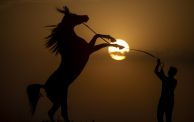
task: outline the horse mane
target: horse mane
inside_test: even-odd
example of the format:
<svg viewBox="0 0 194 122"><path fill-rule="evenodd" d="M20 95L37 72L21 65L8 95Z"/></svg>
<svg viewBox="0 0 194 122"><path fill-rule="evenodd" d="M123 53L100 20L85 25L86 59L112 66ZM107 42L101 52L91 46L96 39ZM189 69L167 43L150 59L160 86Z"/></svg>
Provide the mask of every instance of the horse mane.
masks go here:
<svg viewBox="0 0 194 122"><path fill-rule="evenodd" d="M59 42L62 41L61 38L61 36L64 30L62 26L62 23L57 24L59 25L50 25L45 27L52 27L53 29L50 35L46 37L46 47L50 49L52 53L55 53L57 55L58 54L60 49L60 45ZM63 7L63 9L56 8L58 12L64 14L64 16L67 10L68 12L68 8L67 7Z"/></svg>
<svg viewBox="0 0 194 122"><path fill-rule="evenodd" d="M50 35L46 37L47 41L46 39L46 47L50 49L52 53L58 54L59 52L59 48L58 43L60 40L59 34L58 34L60 30L58 26L59 26L58 24L56 27L55 25L55 29L54 27ZM46 27L50 27L52 26L48 26Z"/></svg>

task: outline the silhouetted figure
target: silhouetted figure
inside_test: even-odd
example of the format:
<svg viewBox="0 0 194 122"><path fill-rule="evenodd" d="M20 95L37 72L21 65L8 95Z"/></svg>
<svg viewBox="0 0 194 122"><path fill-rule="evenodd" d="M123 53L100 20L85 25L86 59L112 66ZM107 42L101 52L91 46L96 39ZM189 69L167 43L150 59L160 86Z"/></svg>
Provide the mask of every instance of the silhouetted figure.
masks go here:
<svg viewBox="0 0 194 122"><path fill-rule="evenodd" d="M159 58L157 61L157 64L155 68L155 74L159 77L162 82L162 88L160 100L158 105L157 116L158 122L164 122L163 118L165 113L166 118L166 122L172 122L172 116L174 101L174 91L176 87L177 83L177 80L173 77L176 75L177 71L178 70L174 67L170 67L168 72L168 76L166 76L163 70L163 65L162 67L161 63Z"/></svg>
<svg viewBox="0 0 194 122"><path fill-rule="evenodd" d="M114 42L116 40L115 39L108 35L106 35L96 34L88 44L85 40L78 36L76 34L74 31L74 27L84 22L87 22L89 19L87 15L77 15L69 12L68 8L67 7L63 7L63 9L57 9L60 13L64 14L64 16L62 20L53 30L51 34L47 37L48 41L47 40L46 46L51 49L52 52L56 54L60 54L61 58L61 62L59 66L53 74L49 77L47 81L44 85L38 84L33 84L28 86L27 91L29 99L32 109L32 113L34 113L36 108L37 103L40 96L40 88L44 88L47 94L47 96L51 101L53 104L52 108L49 110L48 114L50 118L51 121L54 122L54 115L57 110L61 107L62 117L64 118L65 122L69 122L68 113L67 103L68 89L70 85L79 75L82 71L86 64L88 60L90 55L94 52L97 51L102 48L109 46L113 46L121 48L123 47L116 44L101 43L103 44L94 45L98 37L105 38L109 39Z"/></svg>

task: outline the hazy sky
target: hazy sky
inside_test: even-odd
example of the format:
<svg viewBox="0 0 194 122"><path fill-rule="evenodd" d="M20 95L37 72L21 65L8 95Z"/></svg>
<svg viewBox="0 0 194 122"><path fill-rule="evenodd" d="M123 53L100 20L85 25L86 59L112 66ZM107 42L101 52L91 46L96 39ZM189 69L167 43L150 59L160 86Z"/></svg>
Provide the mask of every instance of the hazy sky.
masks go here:
<svg viewBox="0 0 194 122"><path fill-rule="evenodd" d="M30 116L28 103L26 93L26 86L33 83L40 83L44 84L48 77L57 67L60 61L59 56L55 56L48 51L45 47L45 37L50 34L50 29L43 27L47 25L57 24L63 16L54 9L60 7L67 5L72 13L85 14L90 17L88 24L99 33L105 34L109 34L116 38L120 38L126 40L129 44L131 48L146 50L160 57L165 62L166 72L170 65L176 66L179 70L177 76L178 84L175 95L174 122L193 122L194 118L193 114L194 108L194 80L193 76L194 72L194 50L193 46L194 38L194 7L194 3L190 0L163 1L145 0L135 1L129 0L0 0L0 38L1 36L0 52L1 57L0 64L0 121L5 122L28 121L44 120L48 119L47 112L52 103L45 97L41 99L34 117ZM116 61L110 58L106 48L91 56L89 61L82 73L71 86L69 96L69 114L71 119L78 120L91 120L93 119L106 122L130 121L131 122L156 122L156 110L160 94L161 83L159 79L154 75L153 70L156 63L154 59L142 54L133 52L129 53L126 60L122 61ZM93 35L85 26L81 25L76 28L76 32L83 38L89 42ZM104 41L98 40L98 44Z"/></svg>

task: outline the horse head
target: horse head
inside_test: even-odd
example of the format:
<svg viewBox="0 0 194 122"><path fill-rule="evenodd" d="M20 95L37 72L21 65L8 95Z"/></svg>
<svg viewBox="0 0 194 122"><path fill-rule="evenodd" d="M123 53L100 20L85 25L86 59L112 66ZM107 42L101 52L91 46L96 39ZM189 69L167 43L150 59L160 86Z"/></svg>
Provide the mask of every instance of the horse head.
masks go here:
<svg viewBox="0 0 194 122"><path fill-rule="evenodd" d="M64 41L64 34L68 32L68 34L70 33L75 26L80 24L84 22L87 22L89 19L90 18L86 15L79 15L71 13L67 7L66 6L61 9L58 9L57 7L57 11L58 11L63 14L64 14L64 16L61 22L56 26L55 27L52 31L52 33L47 37L45 38L48 39L46 45L46 47L51 49L51 51L57 54L58 54L59 50L64 48L64 45L60 45L62 44L60 42Z"/></svg>
<svg viewBox="0 0 194 122"><path fill-rule="evenodd" d="M65 24L68 23L68 25L73 27L80 24L84 22L87 22L89 19L90 18L86 15L78 15L70 12L68 8L66 7L67 6L63 7L63 9L58 9L57 7L57 9L60 13L64 14L64 16L61 22L61 24Z"/></svg>

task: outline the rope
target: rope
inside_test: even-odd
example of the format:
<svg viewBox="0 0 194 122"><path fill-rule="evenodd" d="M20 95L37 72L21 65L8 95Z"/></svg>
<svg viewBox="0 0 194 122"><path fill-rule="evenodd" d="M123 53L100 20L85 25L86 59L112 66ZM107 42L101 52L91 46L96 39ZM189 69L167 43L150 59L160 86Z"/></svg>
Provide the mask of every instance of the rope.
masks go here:
<svg viewBox="0 0 194 122"><path fill-rule="evenodd" d="M133 49L129 49L132 51L140 52L148 55L154 58L160 59L159 58L152 54L143 50ZM92 28L85 23L82 24L84 25L91 31L95 34L97 34ZM109 42L104 39L105 38L99 37L107 43L110 44ZM128 49L130 48L126 48L124 49Z"/></svg>
<svg viewBox="0 0 194 122"><path fill-rule="evenodd" d="M94 30L85 23L82 24L84 25L91 31L95 34L97 34ZM104 39L105 38L99 37L107 43L110 44L109 42Z"/></svg>
<svg viewBox="0 0 194 122"><path fill-rule="evenodd" d="M150 53L143 50L133 49L129 49L133 51L141 52L150 56L154 58L158 58L157 59L159 58L154 55Z"/></svg>

